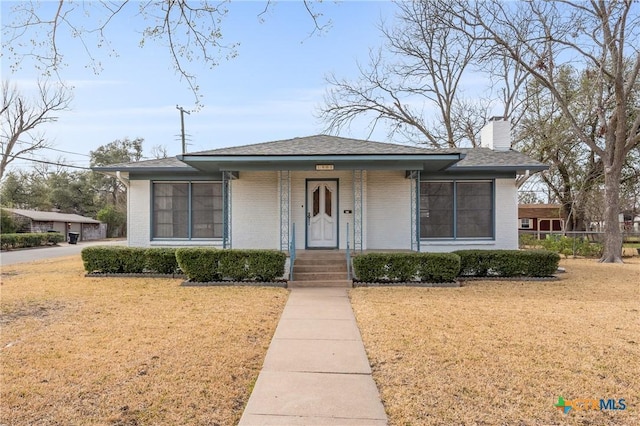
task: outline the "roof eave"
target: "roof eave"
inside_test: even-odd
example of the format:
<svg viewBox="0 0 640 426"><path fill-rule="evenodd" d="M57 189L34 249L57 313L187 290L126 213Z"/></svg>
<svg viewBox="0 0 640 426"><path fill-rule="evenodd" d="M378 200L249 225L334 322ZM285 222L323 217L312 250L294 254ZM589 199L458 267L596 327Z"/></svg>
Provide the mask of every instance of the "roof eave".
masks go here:
<svg viewBox="0 0 640 426"><path fill-rule="evenodd" d="M330 155L270 155L216 156L198 156L186 155L178 156L178 159L204 172L227 171L291 170L314 170L318 164L331 164L334 170L375 169L394 170L444 170L461 160L461 154L399 154L395 155L369 154L342 155L338 154Z"/></svg>
<svg viewBox="0 0 640 426"><path fill-rule="evenodd" d="M114 167L105 166L101 167L92 167L91 169L96 172L104 173L109 174L114 174L119 171L121 172L134 173L151 173L172 172L189 173L199 173L199 170L189 166L183 167Z"/></svg>
<svg viewBox="0 0 640 426"><path fill-rule="evenodd" d="M186 163L211 162L221 163L226 162L232 163L237 162L298 162L303 161L307 162L328 161L342 162L361 161L387 161L391 160L398 161L425 161L433 159L438 160L459 160L464 157L459 153L450 153L448 154L324 154L302 155L217 155L213 156L209 155L177 155L178 160Z"/></svg>
<svg viewBox="0 0 640 426"><path fill-rule="evenodd" d="M541 171L548 170L550 166L542 165L503 165L481 166L466 166L455 165L446 170L451 171L505 171L526 172L527 170L531 173L535 173Z"/></svg>

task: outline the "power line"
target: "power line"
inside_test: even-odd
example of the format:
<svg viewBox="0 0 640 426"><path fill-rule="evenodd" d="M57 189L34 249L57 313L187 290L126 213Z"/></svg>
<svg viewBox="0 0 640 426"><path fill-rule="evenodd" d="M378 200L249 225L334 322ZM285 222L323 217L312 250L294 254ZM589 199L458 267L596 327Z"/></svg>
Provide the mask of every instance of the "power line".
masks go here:
<svg viewBox="0 0 640 426"><path fill-rule="evenodd" d="M43 149L55 151L74 155L84 156L90 158L91 156L87 154L68 151L55 148L54 148L43 146L44 147L39 147L36 149ZM22 141L18 141L19 144L24 144L29 145L33 147L36 144L32 144L28 142Z"/></svg>
<svg viewBox="0 0 640 426"><path fill-rule="evenodd" d="M80 169L85 170L91 170L90 168L86 167L71 165L64 164L53 162L42 160L28 158L17 156L9 155L13 158L14 158L22 160L35 162L45 164L54 165L64 167Z"/></svg>
<svg viewBox="0 0 640 426"><path fill-rule="evenodd" d="M91 156L87 154L77 153L63 150L52 148L46 147L41 148L44 149L65 153L75 155L84 156L90 158Z"/></svg>

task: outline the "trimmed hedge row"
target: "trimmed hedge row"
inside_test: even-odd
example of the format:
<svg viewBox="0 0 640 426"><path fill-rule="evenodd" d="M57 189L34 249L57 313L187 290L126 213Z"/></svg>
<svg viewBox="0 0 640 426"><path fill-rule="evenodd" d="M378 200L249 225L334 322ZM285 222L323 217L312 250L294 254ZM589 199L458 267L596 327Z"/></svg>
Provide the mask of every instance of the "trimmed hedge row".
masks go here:
<svg viewBox="0 0 640 426"><path fill-rule="evenodd" d="M200 282L208 282L229 279L234 281L253 280L261 282L272 281L284 275L284 270L286 259L286 253L270 250L219 250L211 248L181 248L176 251L177 263L191 281Z"/></svg>
<svg viewBox="0 0 640 426"><path fill-rule="evenodd" d="M460 276L466 276L485 277L489 276L512 277L520 276L535 277L548 277L553 275L557 270L560 258L559 254L554 252L543 250L528 251L510 250L461 250L453 252L460 256L461 262Z"/></svg>
<svg viewBox="0 0 640 426"><path fill-rule="evenodd" d="M486 277L490 276L501 277L550 277L557 271L560 256L556 253L544 250L530 251L506 250L461 250L451 253L371 253L354 257L353 261L354 273L358 280L364 282L398 282L411 281L434 282L449 282L454 281L456 277Z"/></svg>
<svg viewBox="0 0 640 426"><path fill-rule="evenodd" d="M266 250L219 250L211 248L143 248L112 246L95 246L84 248L81 253L86 273L141 273L145 272L165 274L171 274L181 271L185 273L190 280L198 282L207 282L227 279L235 281L252 280L263 282L272 281L277 278L283 276L286 257L284 253Z"/></svg>
<svg viewBox="0 0 640 426"><path fill-rule="evenodd" d="M176 248L150 248L145 250L145 269L162 274L172 274L180 272L176 257Z"/></svg>
<svg viewBox="0 0 640 426"><path fill-rule="evenodd" d="M49 244L57 244L65 240L65 236L60 233L55 233L26 233L4 234L0 234L0 247L4 250L19 248L37 247Z"/></svg>
<svg viewBox="0 0 640 426"><path fill-rule="evenodd" d="M359 281L366 282L397 281L447 282L454 281L460 269L460 256L450 253L371 253L363 255L359 255L353 258L354 272Z"/></svg>
<svg viewBox="0 0 640 426"><path fill-rule="evenodd" d="M146 263L146 253L147 249L131 247L111 246L93 246L82 249L81 255L84 265L86 273L141 273L145 271Z"/></svg>
<svg viewBox="0 0 640 426"><path fill-rule="evenodd" d="M81 254L86 273L140 273L147 272L163 274L171 274L179 272L175 254L176 249L170 248L151 248L147 249L143 248L112 246L95 246L83 248Z"/></svg>
<svg viewBox="0 0 640 426"><path fill-rule="evenodd" d="M82 258L86 272L113 273L137 273L150 272L172 274L182 270L193 282L207 282L225 280L241 281L248 280L268 282L283 276L286 257L284 253L271 250L221 250L210 248L142 248L111 246L93 246L82 249ZM354 273L358 280L364 282L398 282L411 281L434 282L452 282L459 276L485 277L489 276L510 277L522 276L533 277L549 277L556 272L560 258L557 253L542 250L532 251L504 250L463 250L450 253L371 253L353 257Z"/></svg>

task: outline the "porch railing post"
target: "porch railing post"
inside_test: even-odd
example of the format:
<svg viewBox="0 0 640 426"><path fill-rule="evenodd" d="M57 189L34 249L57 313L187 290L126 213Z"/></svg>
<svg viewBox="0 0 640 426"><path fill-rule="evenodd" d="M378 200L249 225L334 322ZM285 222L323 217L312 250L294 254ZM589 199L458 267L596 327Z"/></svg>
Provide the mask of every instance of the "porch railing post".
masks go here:
<svg viewBox="0 0 640 426"><path fill-rule="evenodd" d="M295 231L295 223L296 222L292 223L292 230L290 238L289 247L290 267L289 276L289 280L292 281L294 280L294 265L296 257Z"/></svg>
<svg viewBox="0 0 640 426"><path fill-rule="evenodd" d="M290 239L290 210L291 188L291 171L279 171L279 181L280 203L280 250L284 251L289 243Z"/></svg>
<svg viewBox="0 0 640 426"><path fill-rule="evenodd" d="M232 238L231 231L232 233L231 220L231 181L233 178L232 172L224 171L222 174L222 187L223 209L223 248L231 248L232 244Z"/></svg>
<svg viewBox="0 0 640 426"><path fill-rule="evenodd" d="M420 251L420 174L420 170L416 171L412 171L410 176L411 184L411 204L410 208L411 214L410 221L411 219L411 251Z"/></svg>
<svg viewBox="0 0 640 426"><path fill-rule="evenodd" d="M346 226L346 251L347 273L347 280L351 280L352 279L351 266L351 256L350 249L349 228L349 224L347 221Z"/></svg>

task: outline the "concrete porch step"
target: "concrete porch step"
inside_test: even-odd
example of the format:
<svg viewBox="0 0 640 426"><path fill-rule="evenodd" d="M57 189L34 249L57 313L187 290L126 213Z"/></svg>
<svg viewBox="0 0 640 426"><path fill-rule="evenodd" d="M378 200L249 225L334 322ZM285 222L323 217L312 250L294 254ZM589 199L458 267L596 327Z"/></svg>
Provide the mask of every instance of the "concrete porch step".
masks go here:
<svg viewBox="0 0 640 426"><path fill-rule="evenodd" d="M343 280L326 280L304 281L299 281L297 280L288 282L288 288L297 288L320 287L341 287L348 288L352 287L352 280L341 279Z"/></svg>
<svg viewBox="0 0 640 426"><path fill-rule="evenodd" d="M302 265L323 265L346 264L346 259L342 258L318 258L307 257L303 258L296 258L294 264L295 266Z"/></svg>
<svg viewBox="0 0 640 426"><path fill-rule="evenodd" d="M320 272L341 272L346 273L347 269L346 262L341 263L337 263L324 265L320 265L314 264L304 265L294 264L294 269L295 273Z"/></svg>
<svg viewBox="0 0 640 426"><path fill-rule="evenodd" d="M296 253L297 256L294 263L294 269L293 281L289 281L289 286L294 288L299 287L351 287L353 282L347 279L347 267L345 253L334 250L323 250L311 251L300 251Z"/></svg>
<svg viewBox="0 0 640 426"><path fill-rule="evenodd" d="M323 271L309 272L298 272L294 267L294 277L296 281L315 281L338 280L342 280L346 279L346 271L342 272L327 272Z"/></svg>
<svg viewBox="0 0 640 426"><path fill-rule="evenodd" d="M346 255L345 252L331 251L306 251L302 252L296 252L296 259L305 259L309 258L316 259L346 259Z"/></svg>

